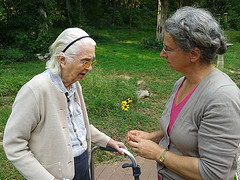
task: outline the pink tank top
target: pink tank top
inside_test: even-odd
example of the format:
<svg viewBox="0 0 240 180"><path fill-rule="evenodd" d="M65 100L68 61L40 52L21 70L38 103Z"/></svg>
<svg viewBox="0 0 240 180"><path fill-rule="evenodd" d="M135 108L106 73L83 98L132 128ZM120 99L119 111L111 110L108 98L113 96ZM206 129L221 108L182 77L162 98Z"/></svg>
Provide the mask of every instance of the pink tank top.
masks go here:
<svg viewBox="0 0 240 180"><path fill-rule="evenodd" d="M198 86L198 85L186 96L184 100L177 105L176 104L176 99L178 95L178 93L182 86L182 83L177 92L173 103L171 112L170 121L167 132L168 134L169 135L171 131L172 127L180 112L191 96ZM184 82L186 80L182 81Z"/></svg>

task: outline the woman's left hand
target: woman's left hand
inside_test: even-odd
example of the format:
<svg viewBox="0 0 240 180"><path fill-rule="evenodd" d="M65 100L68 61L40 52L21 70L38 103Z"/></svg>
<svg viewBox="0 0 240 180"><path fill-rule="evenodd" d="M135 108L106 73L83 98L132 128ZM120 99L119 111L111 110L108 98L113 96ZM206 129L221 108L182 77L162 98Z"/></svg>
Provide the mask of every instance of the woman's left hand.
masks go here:
<svg viewBox="0 0 240 180"><path fill-rule="evenodd" d="M160 156L160 155L163 150L158 144L150 140L144 139L140 137L138 137L134 135L130 135L130 141L129 139L128 143L131 147L133 151L142 157L153 160L157 160Z"/></svg>
<svg viewBox="0 0 240 180"><path fill-rule="evenodd" d="M117 154L122 155L125 153L118 147L120 147L127 150L126 146L121 142L116 141L112 139L110 139L107 145L107 147L110 147L115 149L116 151L117 149L117 153L114 154Z"/></svg>

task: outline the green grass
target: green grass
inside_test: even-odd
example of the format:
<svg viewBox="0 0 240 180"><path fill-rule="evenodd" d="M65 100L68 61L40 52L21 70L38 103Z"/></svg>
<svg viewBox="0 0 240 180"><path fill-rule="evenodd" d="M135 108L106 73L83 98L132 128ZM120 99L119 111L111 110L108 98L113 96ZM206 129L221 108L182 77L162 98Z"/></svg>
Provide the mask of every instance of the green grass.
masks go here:
<svg viewBox="0 0 240 180"><path fill-rule="evenodd" d="M90 120L97 128L117 140L125 142L125 137L128 130L134 129L138 129L150 132L159 129L159 121L166 102L171 92L175 81L183 75L170 70L164 59L159 57L160 50L143 49L140 42L146 39L154 38L155 33L155 29L133 30L130 36L127 29L116 29L114 30L99 30L89 34L97 41L96 56L98 63L91 73L89 73L81 83L83 87L83 92ZM20 87L37 74L45 70L45 62L35 61L30 63L13 64L0 66L0 132L3 133L6 122L11 111L11 105L16 94ZM235 44L229 48L225 56L224 54L225 64L224 71L240 86L240 76L239 72L240 62L239 55L240 43L240 31L227 31L226 34L229 38L229 42ZM2 147L0 147L0 168L0 179L21 179L20 175L6 158ZM97 152L95 158L96 164L105 163L112 163L111 159L118 160L123 157L117 157L105 152ZM148 98L139 100L137 98L136 91L141 89L148 90L152 95ZM121 110L121 102L129 98L133 99L129 111L125 112ZM140 80L144 82L140 85L136 84Z"/></svg>
<svg viewBox="0 0 240 180"><path fill-rule="evenodd" d="M240 49L240 32L238 31L226 31L225 33L230 43L234 45L229 47L227 52L224 56L224 61L225 65L223 71L227 74L235 81L239 88L240 88Z"/></svg>

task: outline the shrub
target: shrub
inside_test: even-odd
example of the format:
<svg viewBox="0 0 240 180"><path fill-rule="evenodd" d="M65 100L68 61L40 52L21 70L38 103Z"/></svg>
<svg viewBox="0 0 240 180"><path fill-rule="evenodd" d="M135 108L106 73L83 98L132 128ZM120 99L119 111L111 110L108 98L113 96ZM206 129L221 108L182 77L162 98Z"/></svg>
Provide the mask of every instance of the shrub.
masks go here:
<svg viewBox="0 0 240 180"><path fill-rule="evenodd" d="M29 59L25 58L28 57L27 53L23 51L18 48L10 48L8 49L0 49L0 65L6 65L11 63L20 62L25 62Z"/></svg>
<svg viewBox="0 0 240 180"><path fill-rule="evenodd" d="M140 48L143 49L148 49L157 50L161 50L163 46L162 47L162 42L154 40L156 39L154 38L151 38L147 39L143 39L140 44Z"/></svg>

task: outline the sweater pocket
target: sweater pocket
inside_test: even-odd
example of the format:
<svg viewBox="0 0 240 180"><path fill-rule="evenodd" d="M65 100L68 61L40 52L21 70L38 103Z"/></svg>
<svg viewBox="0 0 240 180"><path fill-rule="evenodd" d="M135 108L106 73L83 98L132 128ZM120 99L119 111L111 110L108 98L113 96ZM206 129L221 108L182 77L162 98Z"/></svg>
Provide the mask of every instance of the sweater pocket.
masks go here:
<svg viewBox="0 0 240 180"><path fill-rule="evenodd" d="M44 165L44 166L48 172L54 176L54 177L58 179L62 179L63 178L62 175L62 163L60 162L55 163L50 165Z"/></svg>

